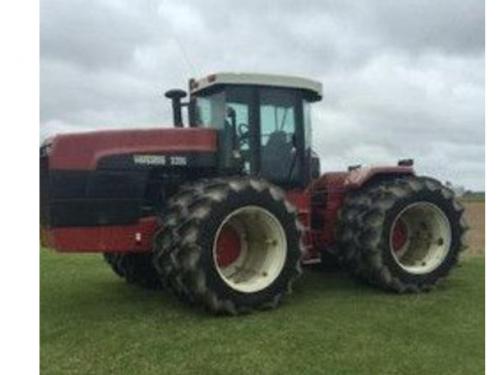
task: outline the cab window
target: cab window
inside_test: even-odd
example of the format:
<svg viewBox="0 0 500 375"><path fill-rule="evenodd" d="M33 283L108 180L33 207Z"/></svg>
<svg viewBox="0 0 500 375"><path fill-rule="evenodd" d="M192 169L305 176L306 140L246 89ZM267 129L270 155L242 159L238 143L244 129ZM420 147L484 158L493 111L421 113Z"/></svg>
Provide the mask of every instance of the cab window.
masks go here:
<svg viewBox="0 0 500 375"><path fill-rule="evenodd" d="M211 95L196 97L196 125L203 127L210 127L215 128L222 129L224 122L225 115L224 104L225 96L224 92L220 92Z"/></svg>
<svg viewBox="0 0 500 375"><path fill-rule="evenodd" d="M298 162L296 153L295 136L297 129L297 97L295 92L287 89L271 88L266 88L261 90L260 95L260 104L259 108L260 114L261 170L263 176L276 183L284 184L292 182L298 177Z"/></svg>

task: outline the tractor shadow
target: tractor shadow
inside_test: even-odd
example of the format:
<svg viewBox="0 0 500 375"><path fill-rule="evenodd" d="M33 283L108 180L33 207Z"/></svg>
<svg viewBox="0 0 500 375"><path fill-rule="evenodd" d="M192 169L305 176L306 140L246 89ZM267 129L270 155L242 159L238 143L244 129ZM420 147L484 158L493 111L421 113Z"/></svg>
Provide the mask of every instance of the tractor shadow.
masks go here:
<svg viewBox="0 0 500 375"><path fill-rule="evenodd" d="M100 293L81 291L80 299L85 299L85 306L95 306L91 309L98 311L104 306L110 304L119 308L124 308L140 313L164 311L166 315L186 314L204 319L210 318L223 319L232 317L224 316L216 316L209 315L202 308L188 305L180 301L171 289L161 290L147 290L135 285L130 285L120 279L107 279L93 282L93 290L100 290ZM286 296L283 304L292 309L294 305L307 305L319 299L337 299L359 297L366 295L388 295L388 293L371 286L362 283L352 278L348 273L341 270L326 271L311 267L305 267L302 277L294 283L292 294ZM266 314L266 311L260 312Z"/></svg>
<svg viewBox="0 0 500 375"><path fill-rule="evenodd" d="M170 289L164 290L147 290L135 285L128 284L123 280L110 276L96 280L88 280L87 286L72 290L72 296L59 296L60 300L66 298L71 301L77 295L80 315L85 315L85 319L102 319L115 318L125 311L127 316L132 316L136 319L153 319L160 323L165 320L188 318L194 321L202 321L216 319L233 319L229 316L213 316L200 307L187 305L179 300ZM310 309L314 306L323 306L326 300L334 309L336 304L351 303L355 301L372 300L370 301L396 303L401 300L425 298L426 293L422 295L399 295L395 293L388 292L354 279L349 273L342 270L322 270L317 267L306 266L301 278L294 284L292 294L286 296L281 306L276 310L258 312L247 316L275 314L282 310L290 312L294 310ZM448 281L444 281L431 294L446 294L450 286Z"/></svg>

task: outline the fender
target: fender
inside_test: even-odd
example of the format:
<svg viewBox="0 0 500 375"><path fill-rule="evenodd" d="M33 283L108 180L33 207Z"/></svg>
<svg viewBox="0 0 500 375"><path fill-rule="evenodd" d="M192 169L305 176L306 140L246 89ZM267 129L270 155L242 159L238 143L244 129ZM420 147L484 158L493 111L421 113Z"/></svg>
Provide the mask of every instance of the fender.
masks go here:
<svg viewBox="0 0 500 375"><path fill-rule="evenodd" d="M310 189L312 191L323 189L327 189L337 191L342 191L346 192L350 190L359 189L371 181L381 178L388 177L395 177L407 175L416 175L412 166L373 166L371 167L361 167L345 172L335 172L325 173L311 184Z"/></svg>

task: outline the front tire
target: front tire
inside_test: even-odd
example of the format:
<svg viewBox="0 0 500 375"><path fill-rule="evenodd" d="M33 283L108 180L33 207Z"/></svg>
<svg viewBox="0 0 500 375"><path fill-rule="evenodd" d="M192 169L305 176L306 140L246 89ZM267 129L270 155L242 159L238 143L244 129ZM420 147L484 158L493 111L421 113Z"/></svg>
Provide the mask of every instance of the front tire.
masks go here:
<svg viewBox="0 0 500 375"><path fill-rule="evenodd" d="M142 254L138 253L104 253L103 256L105 260L114 272L120 277L125 279L127 283L137 285L147 289L157 290L162 288L161 282L158 276L157 272L152 263L152 255L149 253Z"/></svg>
<svg viewBox="0 0 500 375"><path fill-rule="evenodd" d="M434 179L423 177L406 177L379 182L348 196L340 214L340 223L338 236L345 262L354 275L363 280L383 288L401 293L428 291L440 280L444 278L458 262L460 252L466 248L464 237L467 227L464 218L464 209L456 200L452 191Z"/></svg>
<svg viewBox="0 0 500 375"><path fill-rule="evenodd" d="M282 190L262 180L254 178L230 178L204 181L183 189L179 195L172 198L169 205L175 213L171 215L170 225L159 230L155 250L155 263L165 283L169 283L183 301L201 305L211 312L236 315L254 310L277 307L286 293L290 291L292 283L301 273L300 263L302 226L298 222L295 207L286 201Z"/></svg>

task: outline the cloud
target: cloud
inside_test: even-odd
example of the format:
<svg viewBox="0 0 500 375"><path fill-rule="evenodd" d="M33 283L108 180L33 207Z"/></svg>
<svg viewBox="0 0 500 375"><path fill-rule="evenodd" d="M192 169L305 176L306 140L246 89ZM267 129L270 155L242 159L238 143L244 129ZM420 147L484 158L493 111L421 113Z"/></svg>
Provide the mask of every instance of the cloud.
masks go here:
<svg viewBox="0 0 500 375"><path fill-rule="evenodd" d="M350 164L391 163L401 157L414 157L419 172L477 189L484 189L484 2L474 0L457 0L452 3L425 0L379 1L320 0L313 2L302 0L291 2L285 0L241 2L200 0L131 2L117 0L83 1L46 0L41 3L41 138L57 132L107 128L164 126L171 122L169 104L161 95L169 87L186 87L188 78L220 71L244 71L289 74L310 77L323 82L325 94L323 102L316 104L313 111L315 148L321 156L324 170L343 169Z"/></svg>

